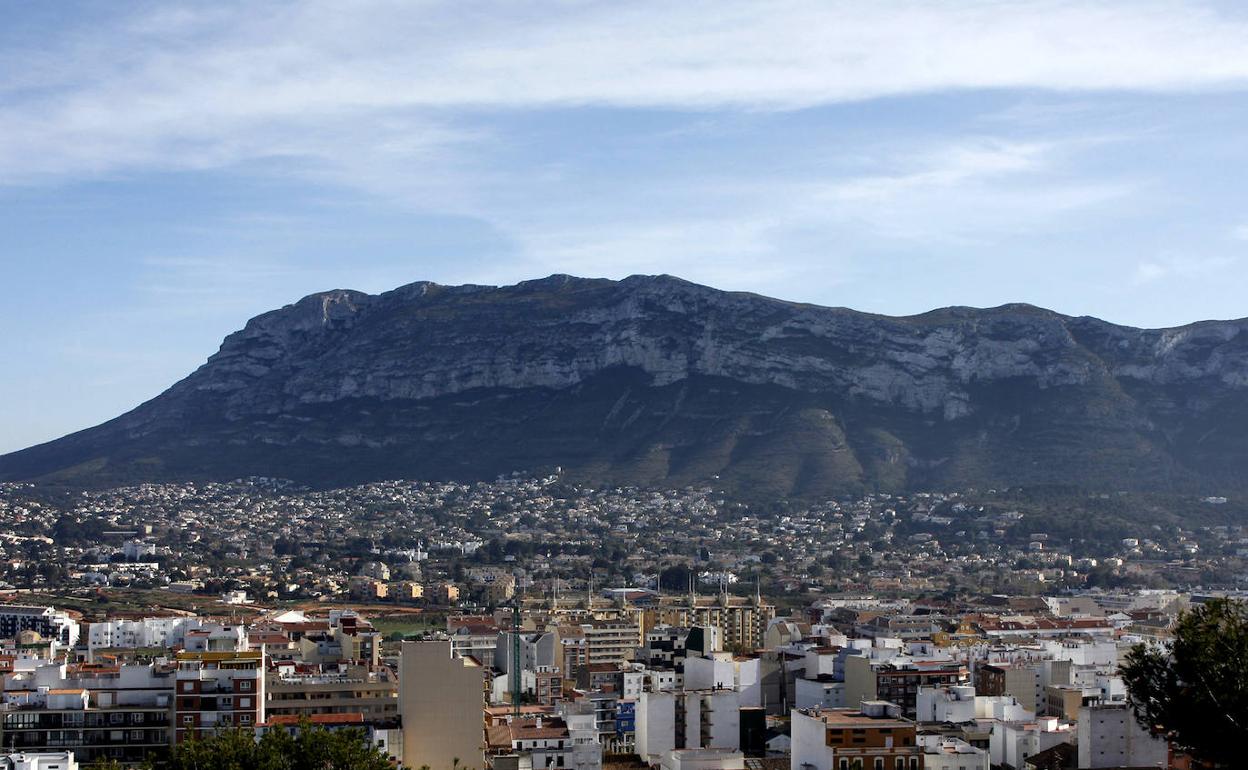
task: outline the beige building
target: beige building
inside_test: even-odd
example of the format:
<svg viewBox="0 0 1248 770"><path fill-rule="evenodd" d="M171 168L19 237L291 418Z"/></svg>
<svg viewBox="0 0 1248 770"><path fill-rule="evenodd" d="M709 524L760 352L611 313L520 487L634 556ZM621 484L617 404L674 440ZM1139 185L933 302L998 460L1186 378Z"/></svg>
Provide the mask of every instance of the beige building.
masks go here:
<svg viewBox="0 0 1248 770"><path fill-rule="evenodd" d="M585 641L586 661L589 665L621 663L633 660L636 649L642 645L641 627L634 622L626 620L613 620L611 621L596 621L581 625Z"/></svg>
<svg viewBox="0 0 1248 770"><path fill-rule="evenodd" d="M453 604L459 600L460 596L460 590L458 586L452 583L440 583L434 586L432 593L435 602L441 604Z"/></svg>
<svg viewBox="0 0 1248 770"><path fill-rule="evenodd" d="M762 600L758 595L749 598L721 594L715 597L688 596L682 597L665 597L659 606L647 611L646 630L657 625L665 625L686 627L699 626L709 626L719 630L724 649L752 651L764 647L766 629L776 614L775 606Z"/></svg>
<svg viewBox="0 0 1248 770"><path fill-rule="evenodd" d="M370 601L385 598L388 594L388 585L382 580L366 576L355 576L349 580L349 594L353 599Z"/></svg>
<svg viewBox="0 0 1248 770"><path fill-rule="evenodd" d="M406 765L412 767L428 766L437 770L448 770L456 766L465 770L482 770L484 766L484 731L483 714L486 670L472 658L453 658L450 641L403 642L401 646L399 696L399 710L403 725L403 758Z"/></svg>
<svg viewBox="0 0 1248 770"><path fill-rule="evenodd" d="M396 677L386 668L371 669L364 665L350 665L340 672L303 674L270 672L267 677L267 716L305 716L360 713L366 722L384 721L398 715L398 686Z"/></svg>
<svg viewBox="0 0 1248 770"><path fill-rule="evenodd" d="M423 599L425 594L424 587L421 583L413 581L402 581L393 585L391 593L396 598L402 601L411 601Z"/></svg>

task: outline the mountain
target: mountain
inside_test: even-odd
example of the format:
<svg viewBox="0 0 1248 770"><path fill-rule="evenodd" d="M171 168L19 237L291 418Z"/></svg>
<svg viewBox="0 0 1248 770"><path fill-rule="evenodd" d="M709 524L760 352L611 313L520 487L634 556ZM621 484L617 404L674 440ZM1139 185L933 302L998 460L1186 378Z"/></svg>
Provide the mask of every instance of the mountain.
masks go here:
<svg viewBox="0 0 1248 770"><path fill-rule="evenodd" d="M1209 321L1173 329L1141 330L1016 304L990 309L948 308L910 317L889 317L715 290L666 276L635 276L619 281L556 276L503 287L414 283L376 296L343 289L316 294L248 321L200 368L156 398L102 425L0 458L0 478L98 485L153 480L281 476L323 487L383 478L482 479L517 470L546 472L559 465L570 478L598 484L680 485L710 480L745 495L821 495L851 491L1059 484L1091 488L1223 493L1248 489L1248 321Z"/></svg>

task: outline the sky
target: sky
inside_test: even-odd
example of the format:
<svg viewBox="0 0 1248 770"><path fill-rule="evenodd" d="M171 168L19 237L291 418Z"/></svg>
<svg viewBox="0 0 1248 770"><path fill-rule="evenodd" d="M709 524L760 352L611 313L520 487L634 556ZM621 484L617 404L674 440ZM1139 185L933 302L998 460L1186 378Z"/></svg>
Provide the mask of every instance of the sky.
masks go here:
<svg viewBox="0 0 1248 770"><path fill-rule="evenodd" d="M556 273L603 277L666 273L721 288L897 315L951 305L993 306L1016 301L1148 328L1248 315L1248 4L1191 0L1042 0L578 2L322 0L189 2L0 2L0 453L28 446L107 420L156 395L203 363L246 319L322 289L349 288L376 293L410 282L505 284Z"/></svg>

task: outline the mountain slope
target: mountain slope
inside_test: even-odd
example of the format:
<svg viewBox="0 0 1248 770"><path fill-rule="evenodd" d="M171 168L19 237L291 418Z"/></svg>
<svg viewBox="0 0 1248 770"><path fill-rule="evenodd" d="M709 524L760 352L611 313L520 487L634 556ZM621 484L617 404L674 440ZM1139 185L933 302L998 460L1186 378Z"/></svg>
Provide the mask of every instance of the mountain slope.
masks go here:
<svg viewBox="0 0 1248 770"><path fill-rule="evenodd" d="M1068 483L1103 489L1227 490L1248 488L1248 321L1206 322L1169 330L1139 330L1016 304L992 309L948 308L913 317L894 318L723 292L664 276L609 281L556 276L506 287L410 285L379 295L331 290L253 319L199 369L153 400L108 423L0 458L0 479L36 479L97 484L153 479L276 475L321 485L390 477L482 479L519 469L541 472L560 465L573 477L598 483L683 484L711 479L742 493L818 495L861 489Z"/></svg>

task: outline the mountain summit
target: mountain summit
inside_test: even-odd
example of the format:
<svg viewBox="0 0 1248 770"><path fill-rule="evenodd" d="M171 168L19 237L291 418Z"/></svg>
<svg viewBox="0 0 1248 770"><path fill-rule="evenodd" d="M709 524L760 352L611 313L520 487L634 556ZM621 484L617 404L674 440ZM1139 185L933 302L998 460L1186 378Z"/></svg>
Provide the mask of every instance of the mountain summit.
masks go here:
<svg viewBox="0 0 1248 770"><path fill-rule="evenodd" d="M635 276L619 281L556 276L503 287L414 283L376 296L344 289L320 293L252 319L200 368L159 396L102 425L0 458L0 480L36 479L81 484L269 475L324 486L387 478L482 479L517 470L544 472L560 466L570 477L598 484L681 485L712 480L738 493L810 496L852 491L1058 483L1105 489L1220 491L1248 489L1248 321L1209 321L1166 330L1140 330L1017 304L990 309L948 308L910 317L889 317L720 291L667 276Z"/></svg>

